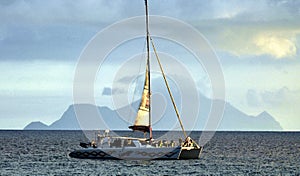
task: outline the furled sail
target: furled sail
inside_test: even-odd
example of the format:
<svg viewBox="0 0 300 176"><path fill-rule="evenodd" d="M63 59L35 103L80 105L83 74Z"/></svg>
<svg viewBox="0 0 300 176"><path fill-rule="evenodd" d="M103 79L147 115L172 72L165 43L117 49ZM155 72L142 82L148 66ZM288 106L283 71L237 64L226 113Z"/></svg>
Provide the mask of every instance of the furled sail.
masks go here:
<svg viewBox="0 0 300 176"><path fill-rule="evenodd" d="M135 121L133 126L129 126L130 129L145 132L150 132L150 122L149 118L150 100L149 83L149 79L148 68L147 66L145 77L145 80L144 87L140 104Z"/></svg>

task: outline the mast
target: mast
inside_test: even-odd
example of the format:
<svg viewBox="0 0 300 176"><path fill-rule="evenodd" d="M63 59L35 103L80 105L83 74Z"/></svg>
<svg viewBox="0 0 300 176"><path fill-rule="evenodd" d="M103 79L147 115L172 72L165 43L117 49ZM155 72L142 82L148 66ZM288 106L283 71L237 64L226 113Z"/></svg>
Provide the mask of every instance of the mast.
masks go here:
<svg viewBox="0 0 300 176"><path fill-rule="evenodd" d="M150 41L149 28L148 26L149 22L148 11L147 0L145 0L146 16L146 31L147 51L146 66L145 79L144 84L143 91L139 107L134 124L128 127L134 131L140 131L145 133L143 134L149 133L149 139L152 139L151 116L151 104L150 100L151 96L150 81Z"/></svg>
<svg viewBox="0 0 300 176"><path fill-rule="evenodd" d="M149 21L148 8L148 4L147 0L145 0L145 4L146 20L146 36L147 52L147 66L146 70L148 77L148 89L149 111L149 138L152 139L152 135L151 118L151 86L150 79L151 81L150 72L150 45L149 28Z"/></svg>

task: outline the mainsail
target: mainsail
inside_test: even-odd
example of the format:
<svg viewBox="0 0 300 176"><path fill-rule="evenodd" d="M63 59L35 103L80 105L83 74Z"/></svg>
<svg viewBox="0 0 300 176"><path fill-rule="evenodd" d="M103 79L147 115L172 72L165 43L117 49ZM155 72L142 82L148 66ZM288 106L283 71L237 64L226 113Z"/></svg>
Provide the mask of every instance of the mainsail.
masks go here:
<svg viewBox="0 0 300 176"><path fill-rule="evenodd" d="M150 45L149 26L149 20L148 9L147 0L145 0L146 20L146 34L147 54L147 62L146 67L145 80L143 92L140 104L136 118L135 122L133 126L129 126L130 129L135 130L141 131L145 133L145 132L149 132L149 138L152 139L151 119L151 100L150 77Z"/></svg>
<svg viewBox="0 0 300 176"><path fill-rule="evenodd" d="M144 87L140 104L137 114L136 119L133 126L129 126L130 129L145 132L150 132L150 110L150 100L149 83L148 68L147 66L146 70Z"/></svg>
<svg viewBox="0 0 300 176"><path fill-rule="evenodd" d="M184 129L184 127L182 123L178 109L177 109L175 101L173 97L166 77L163 70L160 60L156 51L156 49L152 40L150 37L149 30L149 20L148 11L147 0L145 0L146 14L146 33L147 55L147 62L146 67L145 80L143 92L140 104L136 118L135 122L133 126L129 126L129 128L135 131L136 130L144 132L148 132L150 133L149 138L152 139L151 118L151 101L150 76L150 39L151 39L151 44L161 71L163 77L171 100L177 117L186 140L190 139L187 135ZM195 143L198 148L200 147Z"/></svg>

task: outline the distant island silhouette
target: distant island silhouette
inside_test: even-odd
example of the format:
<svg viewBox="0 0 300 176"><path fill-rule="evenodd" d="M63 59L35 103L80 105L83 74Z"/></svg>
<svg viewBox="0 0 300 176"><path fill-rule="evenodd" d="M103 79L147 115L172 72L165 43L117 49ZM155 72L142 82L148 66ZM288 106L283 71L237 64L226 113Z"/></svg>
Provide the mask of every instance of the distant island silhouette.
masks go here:
<svg viewBox="0 0 300 176"><path fill-rule="evenodd" d="M127 119L122 119L119 115L116 110L113 110L107 107L98 107L94 105L88 104L78 104L74 105L70 105L60 118L51 124L47 125L43 123L38 121L32 122L25 126L24 130L81 130L81 128L76 117L75 108L79 109L83 112L86 112L86 116L88 117L91 110L97 108L101 114L101 116L108 127L112 130L127 130L131 122L127 122L126 120L134 118L134 114ZM225 108L223 117L219 124L217 130L222 131L279 131L283 130L280 124L269 113L265 111L261 113L256 116L250 116L239 110L226 101L225 103ZM193 130L203 130L208 119L208 115L210 110L210 105L212 100L202 96L200 98L201 102L200 104L201 108L199 111L199 115L195 123ZM153 129L156 130L169 130L170 124L175 123L176 119L175 115L171 109L166 111L164 115L158 123L154 124ZM124 111L128 106L117 110L119 111ZM130 106L137 107L137 102L135 102Z"/></svg>

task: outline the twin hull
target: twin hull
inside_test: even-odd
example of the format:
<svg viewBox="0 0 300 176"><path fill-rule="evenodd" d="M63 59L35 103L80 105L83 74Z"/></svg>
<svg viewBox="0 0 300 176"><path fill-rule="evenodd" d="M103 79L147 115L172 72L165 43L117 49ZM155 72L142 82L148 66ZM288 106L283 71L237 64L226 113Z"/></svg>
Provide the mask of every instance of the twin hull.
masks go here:
<svg viewBox="0 0 300 176"><path fill-rule="evenodd" d="M198 159L202 150L202 147L198 149L193 148L189 147L176 147L168 148L170 147L162 148L143 148L129 147L125 147L123 148L86 148L74 151L69 154L70 157L84 159L113 159L118 160L122 159L127 160L150 160L154 159L159 160L166 160L187 159Z"/></svg>

